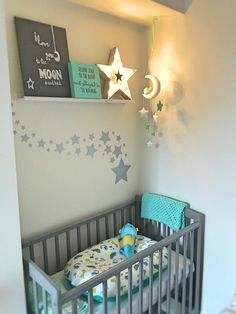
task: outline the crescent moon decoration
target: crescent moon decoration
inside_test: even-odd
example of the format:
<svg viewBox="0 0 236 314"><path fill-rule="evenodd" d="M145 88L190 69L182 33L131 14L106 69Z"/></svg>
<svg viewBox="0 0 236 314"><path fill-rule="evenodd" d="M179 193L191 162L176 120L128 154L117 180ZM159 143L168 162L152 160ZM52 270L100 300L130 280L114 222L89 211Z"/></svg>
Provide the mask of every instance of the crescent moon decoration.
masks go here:
<svg viewBox="0 0 236 314"><path fill-rule="evenodd" d="M152 87L147 88L149 87L144 88L143 93L143 97L149 100L153 99L154 98L159 94L161 87L160 81L159 80L156 76L152 75L146 75L145 78L150 80L152 83Z"/></svg>

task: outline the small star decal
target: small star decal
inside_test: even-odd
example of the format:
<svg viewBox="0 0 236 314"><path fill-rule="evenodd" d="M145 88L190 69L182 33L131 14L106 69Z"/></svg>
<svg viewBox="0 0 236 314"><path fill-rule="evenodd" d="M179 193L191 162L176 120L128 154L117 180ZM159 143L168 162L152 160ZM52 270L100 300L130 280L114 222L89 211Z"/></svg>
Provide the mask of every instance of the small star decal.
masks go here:
<svg viewBox="0 0 236 314"><path fill-rule="evenodd" d="M74 145L75 144L79 144L79 141L80 137L75 134L73 135L75 136L71 137L72 144Z"/></svg>
<svg viewBox="0 0 236 314"><path fill-rule="evenodd" d="M20 124L20 122L21 121L17 120L15 121L16 125Z"/></svg>
<svg viewBox="0 0 236 314"><path fill-rule="evenodd" d="M115 184L116 184L121 180L128 181L127 177L127 173L129 169L132 166L130 165L125 165L123 161L123 159L121 159L118 166L113 168L112 169L112 170L115 174L116 175Z"/></svg>
<svg viewBox="0 0 236 314"><path fill-rule="evenodd" d="M115 158L113 156L110 160L111 163L114 163L115 162Z"/></svg>
<svg viewBox="0 0 236 314"><path fill-rule="evenodd" d="M107 142L110 141L109 132L103 132L102 130L102 135L100 139L100 140L104 142L104 144L105 146Z"/></svg>
<svg viewBox="0 0 236 314"><path fill-rule="evenodd" d="M60 155L64 149L64 147L62 143L58 144L56 144L56 147L55 152L58 152Z"/></svg>
<svg viewBox="0 0 236 314"><path fill-rule="evenodd" d="M113 153L116 157L116 158L120 157L118 156L122 154L121 147L122 146L115 146L115 151L114 149Z"/></svg>
<svg viewBox="0 0 236 314"><path fill-rule="evenodd" d="M32 80L31 77L30 77L27 82L28 89L30 89L34 90L34 85L35 81Z"/></svg>
<svg viewBox="0 0 236 314"><path fill-rule="evenodd" d="M147 147L150 148L155 144L150 140L147 142Z"/></svg>
<svg viewBox="0 0 236 314"><path fill-rule="evenodd" d="M162 111L163 105L163 104L160 100L159 103L157 105L157 109L158 111Z"/></svg>
<svg viewBox="0 0 236 314"><path fill-rule="evenodd" d="M25 134L21 136L22 140L22 142L28 142L28 141L30 137L26 134Z"/></svg>
<svg viewBox="0 0 236 314"><path fill-rule="evenodd" d="M18 134L17 133L16 129L15 131L14 129L14 135Z"/></svg>
<svg viewBox="0 0 236 314"><path fill-rule="evenodd" d="M81 149L80 148L76 148L75 153L77 155L79 155L81 153Z"/></svg>
<svg viewBox="0 0 236 314"><path fill-rule="evenodd" d="M139 109L140 116L143 117L147 117L149 111L147 110L143 107L140 111Z"/></svg>
<svg viewBox="0 0 236 314"><path fill-rule="evenodd" d="M34 133L32 133L32 137L35 137L37 135Z"/></svg>
<svg viewBox="0 0 236 314"><path fill-rule="evenodd" d="M89 146L87 146L87 154L85 155L90 156L93 158L95 153L96 153L97 149L93 146L95 145L93 144Z"/></svg>
<svg viewBox="0 0 236 314"><path fill-rule="evenodd" d="M119 143L121 140L121 136L119 134L116 138L116 139Z"/></svg>
<svg viewBox="0 0 236 314"><path fill-rule="evenodd" d="M24 130L25 130L25 126L22 126L21 129Z"/></svg>
<svg viewBox="0 0 236 314"><path fill-rule="evenodd" d="M38 140L38 147L44 147L46 143L42 138L39 142Z"/></svg>
<svg viewBox="0 0 236 314"><path fill-rule="evenodd" d="M15 116L17 114L14 112L12 112L12 116Z"/></svg>

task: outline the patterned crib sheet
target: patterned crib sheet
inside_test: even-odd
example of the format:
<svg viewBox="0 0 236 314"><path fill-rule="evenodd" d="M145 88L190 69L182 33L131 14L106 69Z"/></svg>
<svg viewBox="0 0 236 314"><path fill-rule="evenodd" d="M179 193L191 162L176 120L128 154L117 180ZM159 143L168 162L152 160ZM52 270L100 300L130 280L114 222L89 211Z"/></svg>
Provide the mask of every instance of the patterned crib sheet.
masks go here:
<svg viewBox="0 0 236 314"><path fill-rule="evenodd" d="M124 260L124 256L119 251L118 236L104 241L81 252L74 256L66 265L64 269L64 274L73 286L77 286L85 282L95 276L104 272ZM137 253L153 245L158 242L143 236L139 236L138 240ZM121 296L128 294L128 268L120 273ZM114 277L109 278L107 284L107 295L110 300L116 297L116 278ZM139 263L135 263L132 268L132 285L133 293L138 288L139 282ZM143 261L143 283L144 287L148 283L149 273L149 257L146 257ZM95 301L102 302L103 300L103 285L101 284L93 288L93 297ZM153 260L153 275L155 279L158 276L159 268L159 253L154 253ZM166 247L164 247L162 257L162 269L166 268L168 264L168 251Z"/></svg>

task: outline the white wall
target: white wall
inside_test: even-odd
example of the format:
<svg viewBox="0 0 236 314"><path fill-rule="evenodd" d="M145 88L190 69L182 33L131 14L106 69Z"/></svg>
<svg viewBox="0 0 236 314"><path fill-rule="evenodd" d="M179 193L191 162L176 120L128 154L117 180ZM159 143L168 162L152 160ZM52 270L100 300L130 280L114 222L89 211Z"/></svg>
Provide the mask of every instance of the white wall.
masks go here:
<svg viewBox="0 0 236 314"><path fill-rule="evenodd" d="M15 158L13 132L12 124L9 79L5 31L4 1L0 0L0 40L1 44L0 55L1 64L0 79L1 83L0 104L0 192L0 212L1 216L0 223L0 245L1 251L0 256L0 313L8 314L17 313L21 314L25 313L23 277L22 260L20 238L19 215L16 178Z"/></svg>
<svg viewBox="0 0 236 314"><path fill-rule="evenodd" d="M14 127L17 132L15 138L19 191L20 211L22 227L22 234L24 238L76 219L89 215L97 210L107 208L133 198L138 189L139 159L139 144L138 127L139 119L136 104L82 104L60 103L33 103L14 100ZM8 0L6 6L8 44L11 84L11 91L14 98L23 93L13 17L18 16L56 25L66 28L69 49L70 59L83 63L107 63L110 49L115 46L119 47L124 66L131 67L139 70L129 82L133 98L139 100L140 80L142 73L142 46L140 40L140 28L134 24L68 3L63 0L57 0L43 1L43 6L41 0ZM128 182L122 181L115 184L115 174L110 169L118 165L121 156L112 164L110 160L114 154L104 155L104 146L99 147L102 131L109 132L113 152L115 145L122 145L122 157L126 165L132 165L128 172ZM90 144L88 137L92 132L95 137L95 146L98 150L93 159L86 155L86 145ZM82 152L79 157L74 153L75 148L71 143L71 138L76 132L80 137ZM55 144L62 142L67 149L60 156L55 150ZM39 148L37 143L42 137L50 151ZM30 138L27 143L22 142L22 136L26 133ZM122 139L120 143L115 140L119 134ZM48 142L53 139L52 145ZM15 124L18 119L20 124ZM32 143L32 147L27 146ZM32 137L33 132L36 136Z"/></svg>
<svg viewBox="0 0 236 314"><path fill-rule="evenodd" d="M236 25L235 13L236 9L236 2L232 0L223 1L207 0L195 0L184 18L159 20L157 27L157 46L150 63L153 72L165 79L177 80L183 86L184 96L177 104L170 105L163 111L162 116L163 137L159 139L159 149L144 150L142 172L142 185L141 190L157 192L188 201L194 209L202 211L206 214L205 260L203 305L204 313L211 314L219 313L222 308L229 304L232 295L236 290L235 286L236 274L235 264L236 256L235 244L236 234L235 222L236 218L236 195L235 191L236 179L236 143L235 139L236 127L235 121L236 109L236 41L235 33ZM148 138L145 133L144 140Z"/></svg>

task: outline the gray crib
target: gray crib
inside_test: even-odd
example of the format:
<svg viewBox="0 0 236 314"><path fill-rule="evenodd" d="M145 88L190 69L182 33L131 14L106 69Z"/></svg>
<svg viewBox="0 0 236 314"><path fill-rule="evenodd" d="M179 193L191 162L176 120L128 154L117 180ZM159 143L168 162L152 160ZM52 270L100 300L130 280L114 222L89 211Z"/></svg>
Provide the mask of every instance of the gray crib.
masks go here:
<svg viewBox="0 0 236 314"><path fill-rule="evenodd" d="M141 208L141 197L137 195L134 201L114 209L105 211L87 219L34 238L23 243L23 251L25 275L26 293L28 313L41 314L38 294L41 290L44 314L51 314L48 305L50 297L53 314L63 314L63 304L71 303L71 314L79 314L77 307L77 300L84 297L86 291L88 305L87 314L97 313L109 314L111 309L107 295L107 280L115 275L116 281L116 301L113 301L114 313L118 314L122 313L135 314L147 313L152 314L156 313L179 314L199 314L201 309L202 280L203 268L204 226L204 215L189 208L185 209L186 228L176 232L165 225L155 221L141 218L140 214ZM138 227L141 234L158 241L157 243L114 266L114 267L96 276L82 284L64 293L59 289L50 276L62 270L68 260L77 253L104 240L117 235L121 226L129 222ZM153 254L158 252L160 264L162 259L162 251L165 246L169 250L168 268L164 271L159 264L159 274L156 280L153 276ZM128 268L128 296L125 301L120 296L120 273ZM100 306L99 313L93 300L93 288L100 284L103 284L103 302ZM134 294L132 290L132 265L139 262L139 284L138 291ZM147 287L143 288L143 260L148 257L150 261L149 283ZM33 288L33 311L28 290L29 281Z"/></svg>

